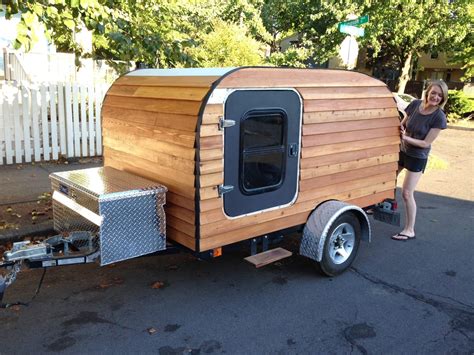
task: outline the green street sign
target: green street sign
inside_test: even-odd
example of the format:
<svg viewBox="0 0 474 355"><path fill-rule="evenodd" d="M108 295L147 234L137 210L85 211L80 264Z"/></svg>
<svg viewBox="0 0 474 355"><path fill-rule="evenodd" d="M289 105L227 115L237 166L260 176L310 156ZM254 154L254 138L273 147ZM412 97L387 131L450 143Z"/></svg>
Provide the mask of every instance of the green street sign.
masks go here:
<svg viewBox="0 0 474 355"><path fill-rule="evenodd" d="M342 33L344 33L352 35L358 37L363 37L365 32L363 28L356 27L354 26L349 26L344 24L339 26L339 31Z"/></svg>
<svg viewBox="0 0 474 355"><path fill-rule="evenodd" d="M365 15L353 20L350 20L339 23L339 28L340 30L340 26L344 25L347 26L356 26L369 22L369 15Z"/></svg>

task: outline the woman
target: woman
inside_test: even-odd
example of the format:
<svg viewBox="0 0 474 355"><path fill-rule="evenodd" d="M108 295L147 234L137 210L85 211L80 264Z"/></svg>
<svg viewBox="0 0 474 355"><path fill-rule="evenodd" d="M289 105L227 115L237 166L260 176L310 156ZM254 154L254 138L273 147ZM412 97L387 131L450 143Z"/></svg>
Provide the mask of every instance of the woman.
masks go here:
<svg viewBox="0 0 474 355"><path fill-rule="evenodd" d="M448 89L446 84L442 81L431 81L427 87L423 99L412 101L405 110L406 114L401 123L401 148L399 160L399 172L404 168L407 170L403 184L402 191L402 195L405 206L405 226L401 232L391 238L398 241L408 241L416 238L415 230L416 208L416 203L414 197L414 192L417 184L426 166L431 145L443 129L447 128L447 122L443 109L448 97Z"/></svg>

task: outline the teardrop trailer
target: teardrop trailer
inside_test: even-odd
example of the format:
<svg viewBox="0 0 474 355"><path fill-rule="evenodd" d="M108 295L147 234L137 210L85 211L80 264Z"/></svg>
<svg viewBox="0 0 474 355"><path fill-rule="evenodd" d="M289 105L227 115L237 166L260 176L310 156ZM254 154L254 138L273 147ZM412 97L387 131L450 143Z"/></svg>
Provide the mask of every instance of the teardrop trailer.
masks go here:
<svg viewBox="0 0 474 355"><path fill-rule="evenodd" d="M102 108L104 167L52 174L54 226L60 234L37 244L17 243L3 257L2 265L12 270L5 280L0 277L0 295L13 279L24 261L31 267L47 267L92 262L99 258L102 265L166 250L177 245L199 255L219 256L224 246L243 241L250 241L252 255L257 259L262 255L271 260L274 249L268 250L268 235L293 227L303 227L299 254L318 262L326 275L336 275L347 269L355 258L361 239L371 240L371 229L366 210L370 208L377 219L396 224L400 221L394 202L399 144L399 122L397 108L391 93L384 83L361 73L339 70L244 67L231 69L144 69L129 73L116 80L105 96ZM264 253L256 254L256 244L261 242Z"/></svg>

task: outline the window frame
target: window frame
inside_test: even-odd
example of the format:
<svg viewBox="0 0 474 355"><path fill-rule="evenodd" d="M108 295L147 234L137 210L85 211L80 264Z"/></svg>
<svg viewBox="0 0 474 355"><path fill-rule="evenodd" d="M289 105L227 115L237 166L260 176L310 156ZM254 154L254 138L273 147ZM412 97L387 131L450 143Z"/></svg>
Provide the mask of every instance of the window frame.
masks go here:
<svg viewBox="0 0 474 355"><path fill-rule="evenodd" d="M240 191L247 196L260 194L277 190L284 185L288 156L287 158L288 142L288 116L285 110L278 108L267 108L263 109L253 109L246 112L241 121L239 136L239 174L238 183ZM275 153L281 153L282 157L281 162L280 179L277 184L269 185L251 189L246 188L244 183L245 179L245 173L244 166L245 158L249 156L267 156ZM244 130L245 122L253 117L258 117L273 116L277 115L282 118L281 140L281 144L273 146L266 146L255 148L245 149L244 144L245 128Z"/></svg>

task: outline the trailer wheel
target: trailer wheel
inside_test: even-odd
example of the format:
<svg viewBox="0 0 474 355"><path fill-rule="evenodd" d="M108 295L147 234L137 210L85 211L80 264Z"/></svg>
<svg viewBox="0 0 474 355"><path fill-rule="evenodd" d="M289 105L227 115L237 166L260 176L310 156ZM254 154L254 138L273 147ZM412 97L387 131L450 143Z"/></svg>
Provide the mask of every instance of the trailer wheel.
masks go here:
<svg viewBox="0 0 474 355"><path fill-rule="evenodd" d="M356 257L360 242L361 236L361 227L359 219L353 213L348 211L340 215L332 224L329 229L324 245L323 253L320 265L321 271L328 276L335 276L345 271L352 263Z"/></svg>

